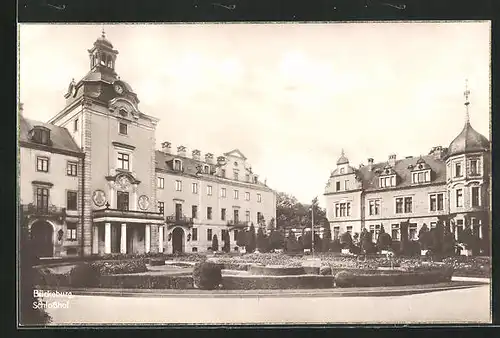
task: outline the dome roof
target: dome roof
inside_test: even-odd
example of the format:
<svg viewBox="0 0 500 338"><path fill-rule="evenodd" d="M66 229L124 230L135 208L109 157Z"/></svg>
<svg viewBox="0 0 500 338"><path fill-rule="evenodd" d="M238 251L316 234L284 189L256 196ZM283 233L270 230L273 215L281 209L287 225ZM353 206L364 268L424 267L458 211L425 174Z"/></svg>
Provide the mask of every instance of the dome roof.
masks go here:
<svg viewBox="0 0 500 338"><path fill-rule="evenodd" d="M459 135L451 142L448 148L448 152L447 157L451 156L471 152L477 152L489 150L490 146L490 143L488 139L473 129L468 120L463 129Z"/></svg>
<svg viewBox="0 0 500 338"><path fill-rule="evenodd" d="M104 34L98 38L94 43L94 45L98 45L105 46L111 49L113 49L113 45L112 44L108 39L107 40Z"/></svg>
<svg viewBox="0 0 500 338"><path fill-rule="evenodd" d="M349 161L347 157L345 155L343 149L341 155L337 161L337 165L340 165L349 163Z"/></svg>

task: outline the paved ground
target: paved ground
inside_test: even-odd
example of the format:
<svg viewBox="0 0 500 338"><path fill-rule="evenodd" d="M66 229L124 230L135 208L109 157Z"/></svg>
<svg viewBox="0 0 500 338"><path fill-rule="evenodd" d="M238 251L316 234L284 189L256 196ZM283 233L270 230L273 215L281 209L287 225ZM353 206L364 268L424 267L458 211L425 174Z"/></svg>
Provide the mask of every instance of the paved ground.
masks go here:
<svg viewBox="0 0 500 338"><path fill-rule="evenodd" d="M69 309L49 309L54 324L139 324L178 324L182 323L199 324L239 324L243 323L254 324L314 323L318 324L335 323L490 323L490 285L484 285L465 289L400 296L370 297L310 297L299 295L292 297L241 297L237 295L230 297L171 297L167 296L155 297L126 297L77 295L69 299Z"/></svg>

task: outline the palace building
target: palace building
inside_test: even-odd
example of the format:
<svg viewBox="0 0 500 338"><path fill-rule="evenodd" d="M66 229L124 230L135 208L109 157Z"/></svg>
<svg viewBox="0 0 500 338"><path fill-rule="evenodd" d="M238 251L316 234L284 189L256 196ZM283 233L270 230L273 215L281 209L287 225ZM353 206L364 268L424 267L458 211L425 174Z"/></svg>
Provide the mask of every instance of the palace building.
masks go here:
<svg viewBox="0 0 500 338"><path fill-rule="evenodd" d="M120 79L115 69L118 52L103 33L89 50L89 72L78 82L72 81L65 94L66 106L46 123L25 119L21 108L19 120L19 156L20 160L19 191L21 225L28 228L41 257L120 253L175 252L202 252L211 248L213 236L217 235L221 247L226 234L230 235L231 250L237 250L235 239L239 230L246 229L252 223L257 227L274 221L276 217L276 194L255 174L243 153L235 149L216 157L210 153L203 155L196 148L189 155L185 146L179 146L174 154L170 142L163 142L160 150L156 149L156 127L159 120L142 112L139 107L139 98L128 83Z"/></svg>
<svg viewBox="0 0 500 338"><path fill-rule="evenodd" d="M480 238L489 238L490 218L491 153L489 140L474 130L469 121L469 92L467 88L465 92L466 119L463 129L448 147L437 146L431 149L429 155L399 159L393 154L389 155L388 160L376 163L369 157L367 165L361 165L357 168L351 166L343 151L337 162L337 167L331 174L324 193L327 205L327 215L331 228L333 238L337 238L342 232L359 233L365 228L372 233L375 241L382 226L392 236L393 240L400 240L400 223L409 222L408 234L410 240L417 240L419 230L424 224L430 229L436 226L438 220L444 220L458 240L458 233L466 227L470 227L473 233Z"/></svg>

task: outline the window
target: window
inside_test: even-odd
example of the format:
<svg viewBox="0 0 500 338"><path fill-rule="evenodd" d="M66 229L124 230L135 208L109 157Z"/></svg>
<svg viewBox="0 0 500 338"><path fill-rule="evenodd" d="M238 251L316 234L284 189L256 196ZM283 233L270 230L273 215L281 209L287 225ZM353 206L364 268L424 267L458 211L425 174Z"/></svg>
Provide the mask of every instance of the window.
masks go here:
<svg viewBox="0 0 500 338"><path fill-rule="evenodd" d="M409 239L412 240L417 240L417 224L415 223L410 223L409 228Z"/></svg>
<svg viewBox="0 0 500 338"><path fill-rule="evenodd" d="M198 239L198 230L197 228L193 228L192 231L192 241L197 241Z"/></svg>
<svg viewBox="0 0 500 338"><path fill-rule="evenodd" d="M125 211L129 210L129 196L128 192L117 191L117 209L120 210Z"/></svg>
<svg viewBox="0 0 500 338"><path fill-rule="evenodd" d="M71 241L75 241L77 238L77 223L75 222L67 222L67 239Z"/></svg>
<svg viewBox="0 0 500 338"><path fill-rule="evenodd" d="M49 159L45 157L37 157L37 171L42 172L48 172L49 164Z"/></svg>
<svg viewBox="0 0 500 338"><path fill-rule="evenodd" d="M130 167L129 162L129 154L119 152L118 155L118 168L128 171Z"/></svg>
<svg viewBox="0 0 500 338"><path fill-rule="evenodd" d="M177 171L182 171L182 162L180 160L176 159L175 161L174 159L174 170Z"/></svg>
<svg viewBox="0 0 500 338"><path fill-rule="evenodd" d="M197 219L198 218L197 213L198 210L197 205L193 205L192 208L192 217L193 219Z"/></svg>
<svg viewBox="0 0 500 338"><path fill-rule="evenodd" d="M234 230L233 233L233 240L236 241L237 239L238 234L238 230Z"/></svg>
<svg viewBox="0 0 500 338"><path fill-rule="evenodd" d="M245 199L246 201L250 201L250 193L249 192L245 192Z"/></svg>
<svg viewBox="0 0 500 338"><path fill-rule="evenodd" d="M48 212L48 210L49 190L46 188L37 188L37 210L40 211L44 212Z"/></svg>
<svg viewBox="0 0 500 338"><path fill-rule="evenodd" d="M346 232L352 234L352 228L354 227L350 226L347 226L346 228Z"/></svg>
<svg viewBox="0 0 500 338"><path fill-rule="evenodd" d="M393 240L400 240L400 235L399 224L392 224L391 227L391 236Z"/></svg>
<svg viewBox="0 0 500 338"><path fill-rule="evenodd" d="M207 219L210 220L212 219L212 207L207 207Z"/></svg>
<svg viewBox="0 0 500 338"><path fill-rule="evenodd" d="M75 162L67 162L67 176L77 176L77 163Z"/></svg>
<svg viewBox="0 0 500 338"><path fill-rule="evenodd" d="M182 181L178 180L176 180L175 183L175 190L178 191L182 191Z"/></svg>
<svg viewBox="0 0 500 338"><path fill-rule="evenodd" d="M351 205L350 207L350 202L346 202L348 203L337 203L335 206L335 217L341 217L350 216L350 211Z"/></svg>
<svg viewBox="0 0 500 338"><path fill-rule="evenodd" d="M462 189L457 189L456 192L456 207L463 207L463 193Z"/></svg>
<svg viewBox="0 0 500 338"><path fill-rule="evenodd" d="M336 191L340 191L340 181L337 181L336 184Z"/></svg>
<svg viewBox="0 0 500 338"><path fill-rule="evenodd" d="M404 200L404 209L405 213L411 213L412 211L412 197L405 197Z"/></svg>
<svg viewBox="0 0 500 338"><path fill-rule="evenodd" d="M77 117L74 121L74 125L73 126L74 132L77 132L78 130L78 123L79 121Z"/></svg>
<svg viewBox="0 0 500 338"><path fill-rule="evenodd" d="M176 203L175 206L175 214L176 220L180 220L183 214L182 209L182 204L180 203Z"/></svg>
<svg viewBox="0 0 500 338"><path fill-rule="evenodd" d="M262 199L261 194L257 194L257 202L260 202L258 203L262 202Z"/></svg>
<svg viewBox="0 0 500 338"><path fill-rule="evenodd" d="M432 229L436 228L437 224L437 222L430 222L430 229Z"/></svg>
<svg viewBox="0 0 500 338"><path fill-rule="evenodd" d="M207 229L207 241L211 241L212 239L212 229Z"/></svg>
<svg viewBox="0 0 500 338"><path fill-rule="evenodd" d="M127 135L127 129L128 127L126 123L120 122L119 125L119 133L123 135Z"/></svg>
<svg viewBox="0 0 500 338"><path fill-rule="evenodd" d="M369 215L379 215L380 213L380 200L370 200L369 203Z"/></svg>
<svg viewBox="0 0 500 338"><path fill-rule="evenodd" d="M239 211L238 209L234 209L233 212L233 218L235 223L238 223L239 221Z"/></svg>
<svg viewBox="0 0 500 338"><path fill-rule="evenodd" d="M392 187L396 186L396 177L394 176L385 176L387 177L382 177L379 179L379 183L381 188Z"/></svg>
<svg viewBox="0 0 500 338"><path fill-rule="evenodd" d="M227 209L223 208L221 210L221 220L225 221L226 219L226 210Z"/></svg>
<svg viewBox="0 0 500 338"><path fill-rule="evenodd" d="M344 168L340 168L340 174L344 174L345 170Z"/></svg>
<svg viewBox="0 0 500 338"><path fill-rule="evenodd" d="M198 192L198 184L196 183L192 183L192 193L197 194Z"/></svg>
<svg viewBox="0 0 500 338"><path fill-rule="evenodd" d="M478 175L478 161L477 159L473 159L471 160L470 161L470 174L473 175Z"/></svg>
<svg viewBox="0 0 500 338"><path fill-rule="evenodd" d="M412 174L412 183L416 184L421 183L430 182L430 171L427 171L423 172L417 172Z"/></svg>
<svg viewBox="0 0 500 338"><path fill-rule="evenodd" d="M238 199L239 198L239 194L238 190L234 190L234 199Z"/></svg>
<svg viewBox="0 0 500 338"><path fill-rule="evenodd" d="M226 177L226 173L225 169L221 169L221 175L224 179Z"/></svg>
<svg viewBox="0 0 500 338"><path fill-rule="evenodd" d="M226 196L226 188L221 188L220 192L220 196L223 198L227 197Z"/></svg>
<svg viewBox="0 0 500 338"><path fill-rule="evenodd" d="M250 222L250 211L246 211L245 216L245 218L246 222Z"/></svg>
<svg viewBox="0 0 500 338"><path fill-rule="evenodd" d="M238 180L238 175L239 177L238 171L234 171L234 180Z"/></svg>
<svg viewBox="0 0 500 338"><path fill-rule="evenodd" d="M477 187L471 187L471 199L472 197L471 205L474 207L476 207L480 205L479 190L481 188Z"/></svg>
<svg viewBox="0 0 500 338"><path fill-rule="evenodd" d="M443 193L440 193L436 194L431 194L430 197L430 211L442 211L444 207L444 203L443 201L444 197Z"/></svg>
<svg viewBox="0 0 500 338"><path fill-rule="evenodd" d="M75 191L67 191L67 210L77 210L77 192Z"/></svg>
<svg viewBox="0 0 500 338"><path fill-rule="evenodd" d="M396 213L403 213L403 198L396 198Z"/></svg>
<svg viewBox="0 0 500 338"><path fill-rule="evenodd" d="M31 140L34 142L42 144L49 145L50 143L50 130L47 128L38 126L31 130Z"/></svg>
<svg viewBox="0 0 500 338"><path fill-rule="evenodd" d="M250 175L248 174L246 174L245 177L246 182L250 182Z"/></svg>
<svg viewBox="0 0 500 338"><path fill-rule="evenodd" d="M157 204L158 212L162 214L164 214L164 202L158 201Z"/></svg>
<svg viewBox="0 0 500 338"><path fill-rule="evenodd" d="M333 240L338 240L339 238L340 231L340 227L339 226L335 226L333 229Z"/></svg>
<svg viewBox="0 0 500 338"><path fill-rule="evenodd" d="M198 252L197 247L192 247L192 252Z"/></svg>
<svg viewBox="0 0 500 338"><path fill-rule="evenodd" d="M456 163L455 166L455 177L461 177L462 175L462 167L461 163Z"/></svg>
<svg viewBox="0 0 500 338"><path fill-rule="evenodd" d="M157 177L157 188L162 189L164 189L164 178L160 177Z"/></svg>
<svg viewBox="0 0 500 338"><path fill-rule="evenodd" d="M349 181L347 180L345 180L344 183L344 190L348 190L348 185Z"/></svg>
<svg viewBox="0 0 500 338"><path fill-rule="evenodd" d="M207 195L210 196L212 195L212 186L208 185L207 188Z"/></svg>

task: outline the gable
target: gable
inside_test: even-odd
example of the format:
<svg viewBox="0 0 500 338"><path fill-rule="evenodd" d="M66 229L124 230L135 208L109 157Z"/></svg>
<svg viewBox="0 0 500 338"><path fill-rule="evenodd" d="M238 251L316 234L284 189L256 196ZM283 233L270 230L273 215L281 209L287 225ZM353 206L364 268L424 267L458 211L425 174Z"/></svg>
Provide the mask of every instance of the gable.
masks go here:
<svg viewBox="0 0 500 338"><path fill-rule="evenodd" d="M224 154L225 156L230 157L236 157L245 160L247 159L240 150L236 149L233 150Z"/></svg>

